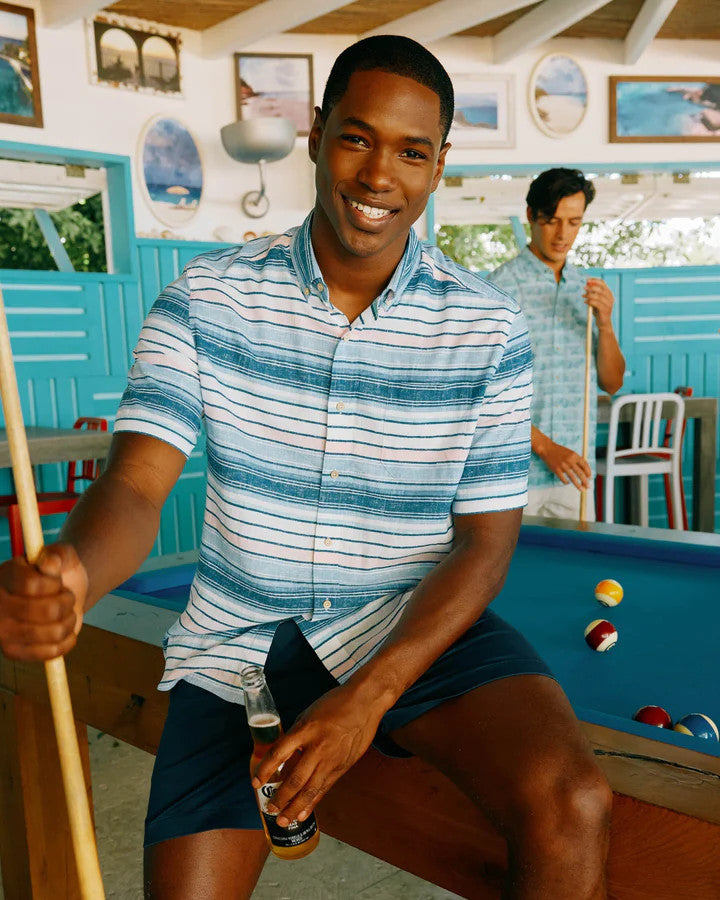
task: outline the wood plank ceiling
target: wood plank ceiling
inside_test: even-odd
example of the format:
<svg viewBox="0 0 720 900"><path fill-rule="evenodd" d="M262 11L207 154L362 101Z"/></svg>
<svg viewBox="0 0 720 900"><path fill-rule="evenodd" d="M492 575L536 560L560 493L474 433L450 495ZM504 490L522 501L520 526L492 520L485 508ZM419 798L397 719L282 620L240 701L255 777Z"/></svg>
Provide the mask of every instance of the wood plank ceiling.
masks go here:
<svg viewBox="0 0 720 900"><path fill-rule="evenodd" d="M263 0L137 0L119 0L105 9L110 12L178 27L202 31L241 13L261 5ZM401 17L432 5L436 0L357 0L290 29L296 33L359 35L392 22ZM720 0L678 0L655 36L662 39L720 39ZM589 15L557 34L563 37L625 39L644 5L645 0L612 0ZM454 34L476 36L494 36L541 4L536 2ZM467 0L469 7L480 0Z"/></svg>

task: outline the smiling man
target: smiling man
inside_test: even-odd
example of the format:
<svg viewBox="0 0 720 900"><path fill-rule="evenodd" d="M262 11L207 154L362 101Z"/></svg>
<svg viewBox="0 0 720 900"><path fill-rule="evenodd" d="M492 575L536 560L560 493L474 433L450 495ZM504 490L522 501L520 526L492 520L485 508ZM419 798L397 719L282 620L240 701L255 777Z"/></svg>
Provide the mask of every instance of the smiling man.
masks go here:
<svg viewBox="0 0 720 900"><path fill-rule="evenodd" d="M248 771L252 742L241 705L240 671L247 664L262 665L287 729L256 770L258 787L287 759L298 759L275 798L280 826L304 817L372 743L388 755L419 754L449 776L487 814L509 843L505 898L603 898L611 795L562 690L525 639L487 607L502 587L518 534L530 452L531 355L526 327L515 300L421 243L411 229L442 174L453 107L452 85L439 61L413 40L383 35L352 45L335 62L308 140L316 169L317 202L306 222L291 232L198 256L158 298L144 326L118 417L109 465L69 516L60 544L47 548L36 570L17 560L0 567L0 641L4 652L22 659L45 659L70 650L84 609L136 570L156 539L160 510L205 424L209 483L199 562L187 608L168 632L162 690L170 690L170 708L153 775L146 829L147 896L161 900L249 898L268 852Z"/></svg>

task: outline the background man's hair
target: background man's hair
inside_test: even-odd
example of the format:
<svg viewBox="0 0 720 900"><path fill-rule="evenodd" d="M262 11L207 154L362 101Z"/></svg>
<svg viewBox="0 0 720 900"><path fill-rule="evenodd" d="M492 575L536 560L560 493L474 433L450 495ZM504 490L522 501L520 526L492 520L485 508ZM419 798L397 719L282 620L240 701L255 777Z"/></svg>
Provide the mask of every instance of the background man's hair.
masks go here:
<svg viewBox="0 0 720 900"><path fill-rule="evenodd" d="M536 177L532 182L526 197L527 204L530 208L533 219L537 219L539 214L549 219L554 216L559 202L565 197L582 192L585 197L585 208L595 198L595 188L591 181L585 178L583 172L577 169L561 168L554 168L545 171Z"/></svg>
<svg viewBox="0 0 720 900"><path fill-rule="evenodd" d="M337 58L328 78L324 93L321 110L321 119L325 123L332 110L346 92L350 78L354 72L361 71L380 70L412 79L436 93L440 100L440 122L443 144L447 137L454 114L454 93L452 83L445 69L436 57L420 44L412 39L396 35L377 35L362 40L345 49Z"/></svg>

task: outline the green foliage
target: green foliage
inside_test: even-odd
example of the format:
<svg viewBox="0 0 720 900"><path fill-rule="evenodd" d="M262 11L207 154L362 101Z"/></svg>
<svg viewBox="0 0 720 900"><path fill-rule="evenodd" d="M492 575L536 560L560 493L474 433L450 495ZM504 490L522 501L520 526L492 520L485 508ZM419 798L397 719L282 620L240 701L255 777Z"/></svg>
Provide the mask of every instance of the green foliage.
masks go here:
<svg viewBox="0 0 720 900"><path fill-rule="evenodd" d="M580 266L604 268L698 265L720 265L720 217L702 219L672 219L662 222L641 221L629 222L596 222L583 225L572 251L571 261ZM440 249L453 259L473 271L490 271L518 253L511 225L444 225L438 231L437 238Z"/></svg>
<svg viewBox="0 0 720 900"><path fill-rule="evenodd" d="M101 196L97 194L64 210L50 214L75 270L89 272L106 272L107 268ZM58 270L31 209L0 209L0 269Z"/></svg>
<svg viewBox="0 0 720 900"><path fill-rule="evenodd" d="M698 265L711 265L720 263L720 218L670 219L664 222L641 221L629 222L605 222L587 223L583 226L573 249L572 261L581 266L605 268Z"/></svg>
<svg viewBox="0 0 720 900"><path fill-rule="evenodd" d="M508 225L443 225L437 233L437 246L448 256L472 271L489 271L518 254L512 227Z"/></svg>

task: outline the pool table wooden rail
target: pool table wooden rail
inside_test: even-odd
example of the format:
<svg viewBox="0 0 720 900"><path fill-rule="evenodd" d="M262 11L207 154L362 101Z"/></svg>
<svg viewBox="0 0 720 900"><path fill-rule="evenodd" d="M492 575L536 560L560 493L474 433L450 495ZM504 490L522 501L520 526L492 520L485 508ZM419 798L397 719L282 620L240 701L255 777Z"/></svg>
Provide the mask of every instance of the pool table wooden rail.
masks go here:
<svg viewBox="0 0 720 900"><path fill-rule="evenodd" d="M585 725L615 792L609 872L612 897L622 900L676 900L680 894L698 900L716 900L720 874L720 759L595 725ZM505 843L465 797L444 777L420 760L390 760L371 750L337 785L318 809L322 831L472 900L498 898L506 860ZM0 823L0 852L7 900L60 900L78 897L42 666L13 663L0 657L0 789L3 813ZM77 646L66 660L76 719L151 753L156 751L167 707L167 695L155 690L163 668L161 638L174 613L110 595L90 613ZM86 730L79 725L82 752L89 773Z"/></svg>

